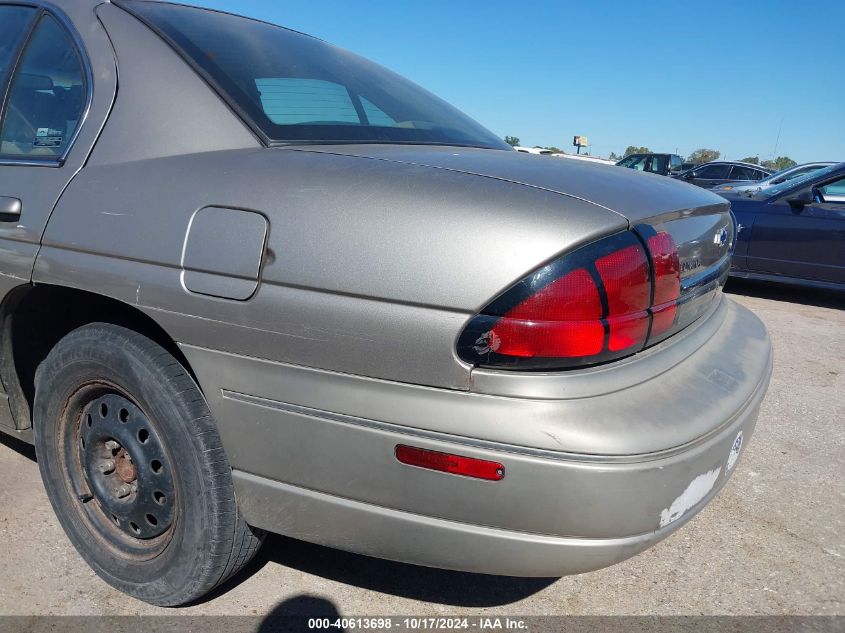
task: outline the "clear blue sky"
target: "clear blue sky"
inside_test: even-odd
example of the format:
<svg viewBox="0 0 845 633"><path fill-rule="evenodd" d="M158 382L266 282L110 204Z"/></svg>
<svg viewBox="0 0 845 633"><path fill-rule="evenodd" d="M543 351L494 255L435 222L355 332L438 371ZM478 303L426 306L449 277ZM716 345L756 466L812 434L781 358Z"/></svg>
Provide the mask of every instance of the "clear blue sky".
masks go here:
<svg viewBox="0 0 845 633"><path fill-rule="evenodd" d="M782 122L776 153L801 161L845 159L845 1L639 0L635 1L507 0L350 1L346 0L182 0L191 3L249 15L315 35L389 67L449 101L499 135L516 135L524 145L555 145L572 152L572 135L588 135L594 154L622 153L629 144L685 155L700 147L716 148L728 160L753 155L771 159Z"/></svg>

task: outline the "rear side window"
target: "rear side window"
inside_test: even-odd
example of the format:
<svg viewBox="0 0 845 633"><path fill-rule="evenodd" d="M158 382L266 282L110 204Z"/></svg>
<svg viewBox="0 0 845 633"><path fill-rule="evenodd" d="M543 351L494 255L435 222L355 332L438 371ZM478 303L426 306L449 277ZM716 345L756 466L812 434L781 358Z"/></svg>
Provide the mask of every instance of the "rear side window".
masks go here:
<svg viewBox="0 0 845 633"><path fill-rule="evenodd" d="M655 173L661 174L667 172L667 156L663 155L656 155L651 157L650 165L649 166L648 171Z"/></svg>
<svg viewBox="0 0 845 633"><path fill-rule="evenodd" d="M80 122L85 100L85 85L80 57L68 33L51 17L45 14L40 20L26 48L13 78L0 133L0 154L13 157L56 158L62 156Z"/></svg>
<svg viewBox="0 0 845 633"><path fill-rule="evenodd" d="M731 178L735 180L757 180L761 178L761 172L752 168L741 166L733 166L731 173Z"/></svg>
<svg viewBox="0 0 845 633"><path fill-rule="evenodd" d="M716 165L707 165L695 170L694 175L696 178L711 179L727 179L730 172L731 166L729 165L718 164Z"/></svg>
<svg viewBox="0 0 845 633"><path fill-rule="evenodd" d="M13 64L19 47L28 30L29 25L35 15L35 9L27 7L9 6L0 6L0 101L2 98L3 88L6 84L6 80Z"/></svg>
<svg viewBox="0 0 845 633"><path fill-rule="evenodd" d="M139 17L169 42L268 143L396 143L450 145L510 149L502 140L445 102L400 76L367 60L312 37L270 24L228 14L174 4L142 1L124 2L116 0L117 4Z"/></svg>

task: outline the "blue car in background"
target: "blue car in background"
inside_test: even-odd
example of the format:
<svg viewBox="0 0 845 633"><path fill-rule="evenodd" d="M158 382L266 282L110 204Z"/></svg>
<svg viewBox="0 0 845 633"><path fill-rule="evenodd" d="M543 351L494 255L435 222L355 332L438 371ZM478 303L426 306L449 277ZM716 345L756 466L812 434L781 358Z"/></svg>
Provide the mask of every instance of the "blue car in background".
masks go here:
<svg viewBox="0 0 845 633"><path fill-rule="evenodd" d="M737 221L737 238L731 272L732 276L784 282L817 287L845 290L845 163L839 163L759 191L715 191L730 201Z"/></svg>

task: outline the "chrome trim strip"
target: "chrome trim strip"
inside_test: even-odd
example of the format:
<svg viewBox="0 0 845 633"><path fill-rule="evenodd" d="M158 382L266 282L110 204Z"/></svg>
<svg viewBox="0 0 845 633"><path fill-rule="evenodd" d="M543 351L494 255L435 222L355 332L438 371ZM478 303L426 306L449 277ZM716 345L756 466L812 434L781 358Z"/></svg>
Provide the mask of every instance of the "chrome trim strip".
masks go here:
<svg viewBox="0 0 845 633"><path fill-rule="evenodd" d="M24 159L16 160L10 157L2 157L0 160L0 166L16 166L39 167L61 167L62 165L60 159L46 159L42 160L30 159Z"/></svg>

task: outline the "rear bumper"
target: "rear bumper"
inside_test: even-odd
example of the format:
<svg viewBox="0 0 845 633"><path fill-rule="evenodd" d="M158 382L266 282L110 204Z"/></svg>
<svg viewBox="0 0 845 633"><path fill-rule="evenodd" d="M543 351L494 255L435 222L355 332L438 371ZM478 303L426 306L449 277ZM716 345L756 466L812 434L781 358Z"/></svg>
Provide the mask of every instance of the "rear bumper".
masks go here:
<svg viewBox="0 0 845 633"><path fill-rule="evenodd" d="M552 382L511 385L512 395L496 396L403 385L318 371L188 347L184 348L207 394L233 468L238 504L249 523L273 532L373 556L438 567L504 575L551 576L588 571L626 559L668 535L695 514L723 486L735 468L737 438L747 447L771 373L771 348L762 324L749 312L725 300L709 330L693 333L625 370L638 376L625 387L616 375L586 374L586 382L569 373L566 390ZM507 474L500 482L483 481L401 465L393 455L399 443L501 462ZM623 447L651 446L642 433L665 438L666 449L624 453ZM657 365L675 354L682 359L660 372ZM497 376L481 379L481 388L495 388ZM582 450L592 440L601 450L592 453ZM602 438L595 429L629 438ZM684 429L695 436L678 444ZM531 397L513 395L525 390L537 390Z"/></svg>
<svg viewBox="0 0 845 633"><path fill-rule="evenodd" d="M757 400L728 428L692 454L683 453L669 459L621 466L605 473L604 482L598 480L589 489L597 505L609 496L617 497L613 487L625 481L626 501L614 511L621 517L643 513L664 488L680 483L685 486L676 501L691 487L694 472L706 477L715 471L711 486L696 502L693 490L692 505L669 503L658 516L651 512L654 529L646 533L610 538L567 537L516 531L442 519L379 506L310 490L237 471L234 476L239 505L252 525L304 540L377 557L435 567L498 575L554 577L599 569L631 557L666 537L695 515L725 484L732 471L727 469L728 454L738 432L742 430L745 444L753 431L759 405ZM572 483L567 472L574 465L562 465L553 483L561 492L557 499L531 497L529 505L553 505L566 512L591 513L590 506L577 508L560 504ZM487 458L504 459L509 477L516 477L507 457L488 452ZM665 480L656 490L647 482ZM502 512L510 512L506 504L497 504ZM461 450L458 446L439 446L445 449ZM451 478L455 476L430 473L436 477ZM663 517L671 520L659 528Z"/></svg>

